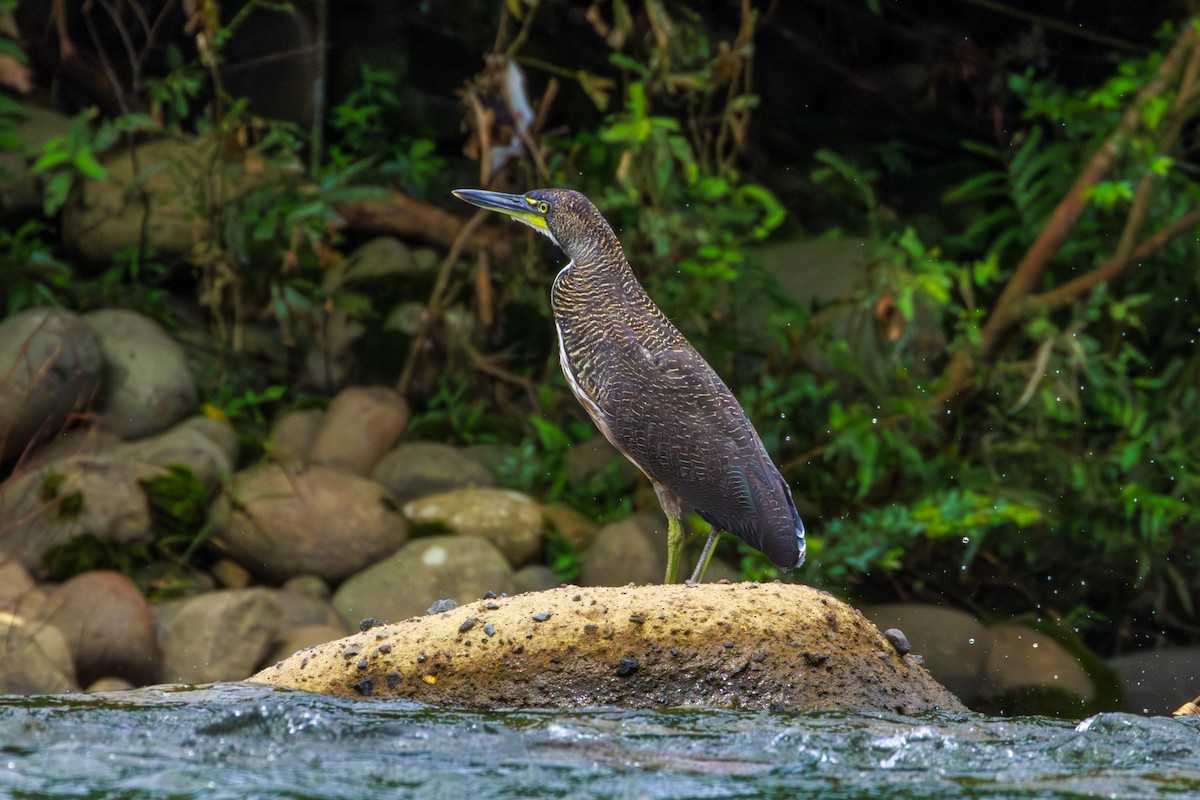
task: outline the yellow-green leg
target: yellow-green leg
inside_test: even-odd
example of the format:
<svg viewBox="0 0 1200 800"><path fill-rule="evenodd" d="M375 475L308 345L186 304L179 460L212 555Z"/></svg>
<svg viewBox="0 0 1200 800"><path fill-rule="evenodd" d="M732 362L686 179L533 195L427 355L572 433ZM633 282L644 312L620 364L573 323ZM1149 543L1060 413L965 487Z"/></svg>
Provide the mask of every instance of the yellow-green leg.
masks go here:
<svg viewBox="0 0 1200 800"><path fill-rule="evenodd" d="M665 584L673 584L678 582L678 570L684 543L684 535L680 520L675 516L668 514L668 551Z"/></svg>
<svg viewBox="0 0 1200 800"><path fill-rule="evenodd" d="M710 533L696 567L692 575L686 582L689 584L698 584L702 579L713 554L715 544L719 538L721 532L713 525L710 530Z"/></svg>

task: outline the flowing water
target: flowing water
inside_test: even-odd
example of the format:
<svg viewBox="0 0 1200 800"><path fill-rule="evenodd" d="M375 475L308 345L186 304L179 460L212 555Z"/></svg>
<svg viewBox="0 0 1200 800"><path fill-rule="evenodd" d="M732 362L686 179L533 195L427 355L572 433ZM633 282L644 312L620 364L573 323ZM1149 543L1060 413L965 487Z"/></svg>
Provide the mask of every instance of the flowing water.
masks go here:
<svg viewBox="0 0 1200 800"><path fill-rule="evenodd" d="M0 697L0 798L41 799L252 798L568 798L933 798L1200 797L1200 720L1103 714L1081 721L938 714L912 718L888 714L780 713L703 710L633 711L610 709L486 712L433 709L406 702L340 700L252 685L230 684L191 690L160 688L104 696Z"/></svg>

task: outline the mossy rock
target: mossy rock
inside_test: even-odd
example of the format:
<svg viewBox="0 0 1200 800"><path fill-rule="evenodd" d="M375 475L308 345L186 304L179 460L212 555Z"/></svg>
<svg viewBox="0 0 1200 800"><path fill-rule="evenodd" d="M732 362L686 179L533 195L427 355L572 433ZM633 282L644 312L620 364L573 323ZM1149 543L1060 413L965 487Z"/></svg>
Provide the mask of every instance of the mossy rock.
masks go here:
<svg viewBox="0 0 1200 800"><path fill-rule="evenodd" d="M878 710L912 714L936 709L962 711L963 705L931 677L914 656L901 656L860 613L826 593L799 585L742 583L692 586L561 587L547 591L473 602L443 613L372 628L353 636L302 650L249 678L254 681L344 697L406 698L432 704L479 708L530 707L657 707L692 706L806 710L811 709Z"/></svg>

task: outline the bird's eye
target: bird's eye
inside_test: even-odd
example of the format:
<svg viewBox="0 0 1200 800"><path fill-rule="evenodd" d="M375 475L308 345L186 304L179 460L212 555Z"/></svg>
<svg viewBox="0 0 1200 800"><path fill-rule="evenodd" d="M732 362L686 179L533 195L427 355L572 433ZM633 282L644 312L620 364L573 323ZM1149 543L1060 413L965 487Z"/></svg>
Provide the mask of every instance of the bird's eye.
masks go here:
<svg viewBox="0 0 1200 800"><path fill-rule="evenodd" d="M549 208L548 203L544 201L540 201L537 206L538 212L544 214L548 212Z"/></svg>

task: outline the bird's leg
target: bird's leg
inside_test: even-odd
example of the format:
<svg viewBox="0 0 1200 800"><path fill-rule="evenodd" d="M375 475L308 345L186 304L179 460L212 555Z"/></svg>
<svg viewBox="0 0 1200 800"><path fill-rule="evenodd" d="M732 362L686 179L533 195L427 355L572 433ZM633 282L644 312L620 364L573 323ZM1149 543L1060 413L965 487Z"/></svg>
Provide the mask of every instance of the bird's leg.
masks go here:
<svg viewBox="0 0 1200 800"><path fill-rule="evenodd" d="M680 519L676 515L668 514L668 550L665 583L673 584L678 582L678 569L684 542L684 535Z"/></svg>
<svg viewBox="0 0 1200 800"><path fill-rule="evenodd" d="M710 526L710 533L692 576L685 582L690 585L698 584L702 579L712 555L715 544L719 538L721 531L714 526Z"/></svg>

